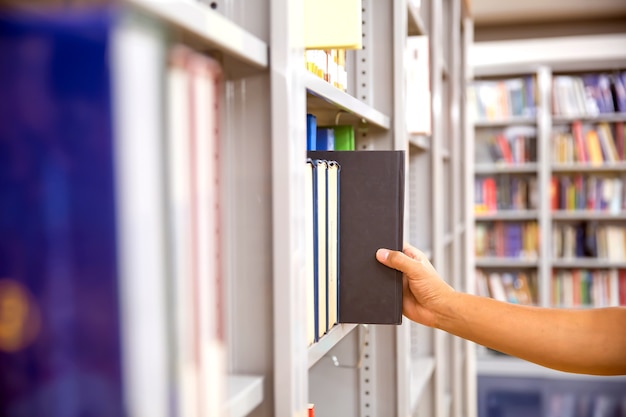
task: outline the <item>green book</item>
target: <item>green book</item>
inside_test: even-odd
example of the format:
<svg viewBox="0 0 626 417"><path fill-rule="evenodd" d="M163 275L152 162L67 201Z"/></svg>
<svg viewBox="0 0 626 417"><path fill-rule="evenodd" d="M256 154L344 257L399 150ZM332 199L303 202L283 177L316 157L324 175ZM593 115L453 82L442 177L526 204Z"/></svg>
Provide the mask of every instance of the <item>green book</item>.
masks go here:
<svg viewBox="0 0 626 417"><path fill-rule="evenodd" d="M336 125L327 127L333 127L335 139L334 150L355 150L355 140L354 127L351 125Z"/></svg>

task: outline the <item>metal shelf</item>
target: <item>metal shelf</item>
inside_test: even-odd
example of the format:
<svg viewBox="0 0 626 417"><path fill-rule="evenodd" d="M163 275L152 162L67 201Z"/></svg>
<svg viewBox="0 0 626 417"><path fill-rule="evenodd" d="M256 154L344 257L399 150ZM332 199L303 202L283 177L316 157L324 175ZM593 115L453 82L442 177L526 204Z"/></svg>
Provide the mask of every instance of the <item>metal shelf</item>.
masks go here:
<svg viewBox="0 0 626 417"><path fill-rule="evenodd" d="M430 135L414 134L409 134L408 141L409 145L414 147L421 151L429 151L431 148L431 139Z"/></svg>
<svg viewBox="0 0 626 417"><path fill-rule="evenodd" d="M478 356L476 366L478 375L485 376L526 377L537 378L570 379L605 380L608 377L568 373L546 368L536 364L514 357L504 355L498 356L488 354L483 356ZM617 380L626 380L626 376L618 376L610 378Z"/></svg>
<svg viewBox="0 0 626 417"><path fill-rule="evenodd" d="M495 163L491 164L476 164L474 170L476 174L505 174L509 173L513 174L518 173L537 173L539 167L537 163L527 163L515 165L502 163Z"/></svg>
<svg viewBox="0 0 626 417"><path fill-rule="evenodd" d="M552 116L552 123L556 125L561 124L570 124L575 121L589 122L593 123L608 122L610 123L615 122L622 122L626 121L626 113L603 113L605 114L591 115L567 116Z"/></svg>
<svg viewBox="0 0 626 417"><path fill-rule="evenodd" d="M490 257L488 258L476 258L475 263L477 267L488 268L534 268L538 267L539 259L524 259L516 258L494 257Z"/></svg>
<svg viewBox="0 0 626 417"><path fill-rule="evenodd" d="M328 111L343 111L356 118L356 121L363 121L387 130L390 129L390 117L376 110L370 106L360 101L354 97L338 89L322 79L305 70L304 80L307 91L307 107L309 111L321 110Z"/></svg>
<svg viewBox="0 0 626 417"><path fill-rule="evenodd" d="M605 269L626 268L626 260L619 261L606 259L590 258L573 258L571 259L556 259L552 260L551 265L554 268L560 268L565 269L569 268L576 269L576 268L583 269Z"/></svg>
<svg viewBox="0 0 626 417"><path fill-rule="evenodd" d="M263 377L257 376L252 376L230 375L228 378L228 397L225 406L225 414L231 417L244 417L250 414L263 400Z"/></svg>
<svg viewBox="0 0 626 417"><path fill-rule="evenodd" d="M316 343L310 346L308 350L308 367L310 368L314 365L345 337L357 327L357 324L337 324L325 335Z"/></svg>
<svg viewBox="0 0 626 417"><path fill-rule="evenodd" d="M509 117L505 119L493 120L478 120L474 122L474 128L484 128L503 127L515 125L529 125L536 126L538 121L536 117L520 116L513 117Z"/></svg>
<svg viewBox="0 0 626 417"><path fill-rule="evenodd" d="M626 211L621 211L617 213L613 213L605 211L583 210L559 210L557 211L552 211L551 216L553 220L626 220Z"/></svg>
<svg viewBox="0 0 626 417"><path fill-rule="evenodd" d="M411 362L410 396L412 400L411 409L416 409L419 401L428 383L433 377L435 366L435 357L424 357Z"/></svg>
<svg viewBox="0 0 626 417"><path fill-rule="evenodd" d="M491 221L504 220L508 221L525 220L537 220L540 213L536 210L503 210L493 213L485 213L475 214L475 221Z"/></svg>
<svg viewBox="0 0 626 417"><path fill-rule="evenodd" d="M208 7L199 3L188 0L157 1L151 0L123 0L124 4L131 6L158 19L179 30L200 40L204 43L239 61L239 66L244 65L254 69L268 69L268 45L258 38Z"/></svg>
<svg viewBox="0 0 626 417"><path fill-rule="evenodd" d="M587 164L579 163L555 163L551 165L551 171L554 173L562 172L566 173L591 172L621 172L626 171L626 162L606 162L596 165Z"/></svg>

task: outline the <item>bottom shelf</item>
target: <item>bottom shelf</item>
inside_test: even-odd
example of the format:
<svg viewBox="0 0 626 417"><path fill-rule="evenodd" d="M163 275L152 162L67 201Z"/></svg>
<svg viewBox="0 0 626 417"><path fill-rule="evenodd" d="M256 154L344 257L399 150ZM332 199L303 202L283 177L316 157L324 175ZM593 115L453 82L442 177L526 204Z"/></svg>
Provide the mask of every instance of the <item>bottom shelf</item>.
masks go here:
<svg viewBox="0 0 626 417"><path fill-rule="evenodd" d="M244 417L251 413L263 400L263 377L257 376L229 375L228 380L228 397L225 406L225 413L230 417Z"/></svg>
<svg viewBox="0 0 626 417"><path fill-rule="evenodd" d="M571 379L590 379L588 380L600 379L621 380L626 381L626 376L610 376L612 377L577 374L559 371L548 368L511 356L498 354L494 354L483 352L477 356L476 368L478 376L492 376L513 377L536 378Z"/></svg>

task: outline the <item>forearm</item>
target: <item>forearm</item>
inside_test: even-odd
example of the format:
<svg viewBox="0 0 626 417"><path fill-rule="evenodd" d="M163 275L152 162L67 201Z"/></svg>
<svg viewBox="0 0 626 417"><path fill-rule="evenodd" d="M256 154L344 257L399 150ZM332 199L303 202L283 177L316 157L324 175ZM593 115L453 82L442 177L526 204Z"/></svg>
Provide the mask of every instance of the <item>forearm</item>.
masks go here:
<svg viewBox="0 0 626 417"><path fill-rule="evenodd" d="M492 299L461 293L454 293L449 301L443 304L437 311L436 327L456 335L505 353L548 367L570 372L608 375L613 374L626 374L626 308L575 310L537 308L501 302Z"/></svg>

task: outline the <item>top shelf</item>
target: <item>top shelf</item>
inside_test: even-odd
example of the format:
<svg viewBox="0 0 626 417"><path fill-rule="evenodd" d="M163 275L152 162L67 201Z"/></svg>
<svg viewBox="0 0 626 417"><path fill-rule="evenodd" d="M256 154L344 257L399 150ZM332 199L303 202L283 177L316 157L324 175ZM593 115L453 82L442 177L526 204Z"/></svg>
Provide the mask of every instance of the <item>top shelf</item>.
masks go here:
<svg viewBox="0 0 626 417"><path fill-rule="evenodd" d="M391 127L390 117L378 111L348 94L336 88L327 82L307 71L304 71L305 84L307 91L307 106L309 111L316 110L344 112L361 122L365 122L387 130Z"/></svg>
<svg viewBox="0 0 626 417"><path fill-rule="evenodd" d="M186 0L159 1L149 0L123 0L123 3L154 17L202 43L218 50L226 56L235 60L252 70L264 69L268 67L269 48L267 44L223 16L204 5Z"/></svg>

